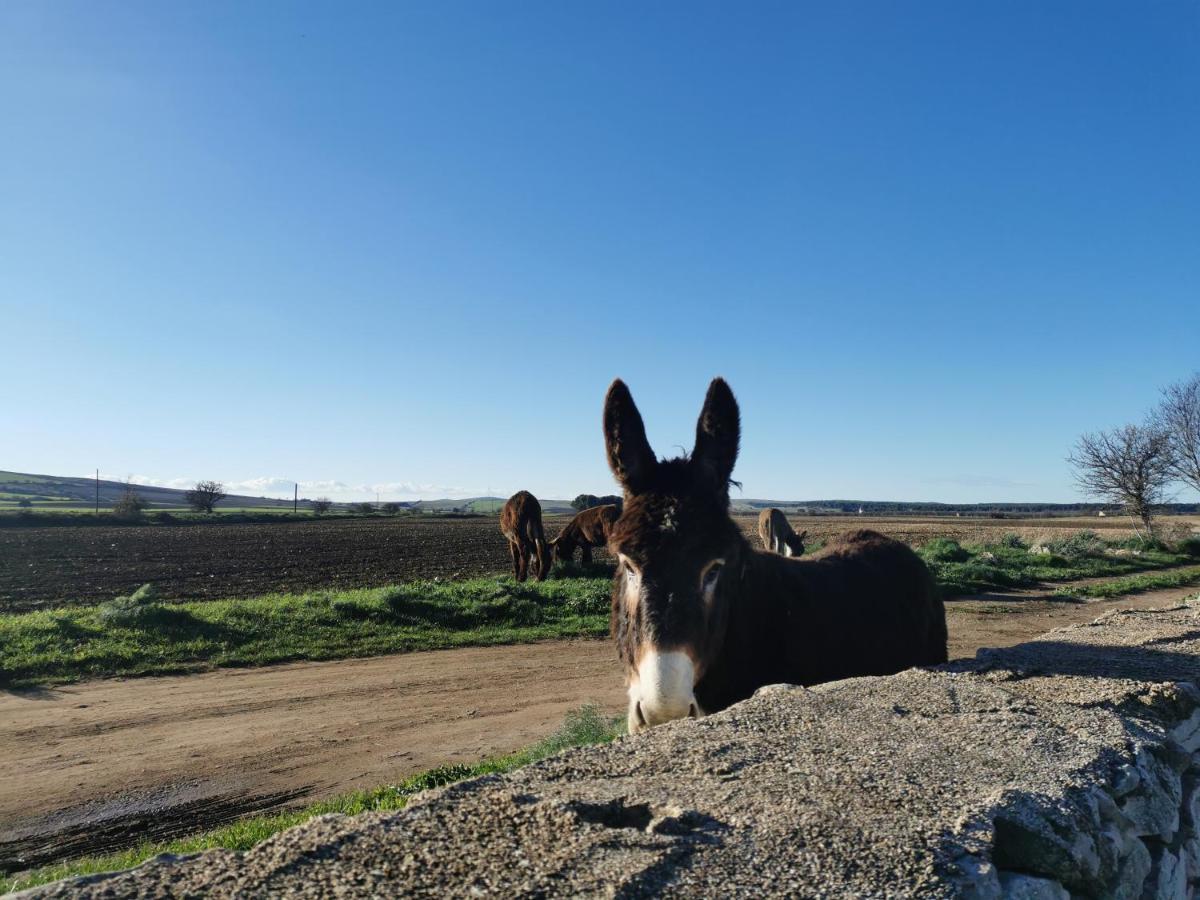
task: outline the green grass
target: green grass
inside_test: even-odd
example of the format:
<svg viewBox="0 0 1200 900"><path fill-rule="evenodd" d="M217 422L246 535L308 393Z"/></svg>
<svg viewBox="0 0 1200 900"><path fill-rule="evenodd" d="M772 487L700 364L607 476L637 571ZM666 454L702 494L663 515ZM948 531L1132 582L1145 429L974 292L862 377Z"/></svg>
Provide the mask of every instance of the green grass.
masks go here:
<svg viewBox="0 0 1200 900"><path fill-rule="evenodd" d="M1059 582L1098 577L1126 575L1192 562L1191 556L1160 549L1147 549L1139 556L1114 557L1103 553L1113 545L1075 536L1049 546L1050 553L1034 553L1017 541L985 545L962 544L943 538L935 539L917 550L928 565L944 595L953 596L1031 586L1043 582Z"/></svg>
<svg viewBox="0 0 1200 900"><path fill-rule="evenodd" d="M230 666L256 666L296 660L323 660L475 645L499 645L569 637L601 637L607 634L611 568L601 564L585 569L559 564L549 582L517 584L509 577L490 577L457 582L419 581L383 588L266 595L253 598L165 603L152 596L121 597L104 604L0 615L0 685L23 687L101 677L167 674ZM1086 537L1063 542L1059 553L1034 553L1017 542L979 546L938 539L919 549L944 594L957 595L1092 577L1131 575L1195 561L1193 557L1152 548L1137 556L1114 557L1102 553L1106 546ZM1089 588L1091 596L1109 596L1126 591L1121 586ZM1161 573L1160 586L1183 584L1184 574ZM1134 590L1146 590L1152 582L1129 581Z"/></svg>
<svg viewBox="0 0 1200 900"><path fill-rule="evenodd" d="M1200 583L1200 565L1171 571L1134 575L1096 584L1067 586L1058 589L1055 593L1060 596L1078 598L1109 598L1152 590L1192 586Z"/></svg>
<svg viewBox="0 0 1200 900"><path fill-rule="evenodd" d="M477 645L508 644L577 636L600 637L608 633L610 578L603 567L592 567L586 577L553 579L543 583L518 583L506 576L453 582L419 581L383 588L268 595L246 599L164 603L151 596L122 597L108 603L0 616L0 684L19 687L101 677L176 673L214 667L255 666L301 659L320 660Z"/></svg>
<svg viewBox="0 0 1200 900"><path fill-rule="evenodd" d="M247 850L279 832L319 815L334 813L353 815L365 812L402 809L413 795L424 790L487 774L504 773L550 756L567 748L606 743L625 733L623 719L605 717L596 706L585 706L568 714L563 726L556 732L536 745L506 756L491 758L475 764L443 766L412 776L397 784L343 795L293 811L250 817L216 829L177 840L145 843L125 851L81 858L41 868L0 880L0 886L7 891L15 891L66 878L130 868L162 853L187 854L220 847L238 851Z"/></svg>

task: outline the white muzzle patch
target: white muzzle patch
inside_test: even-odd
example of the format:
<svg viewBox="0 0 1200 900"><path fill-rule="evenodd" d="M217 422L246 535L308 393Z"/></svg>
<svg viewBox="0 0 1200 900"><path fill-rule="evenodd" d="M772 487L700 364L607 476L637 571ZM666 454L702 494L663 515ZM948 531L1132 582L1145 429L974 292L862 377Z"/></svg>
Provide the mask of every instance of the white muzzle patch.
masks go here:
<svg viewBox="0 0 1200 900"><path fill-rule="evenodd" d="M649 651L643 655L638 671L629 688L628 728L631 733L676 719L703 715L695 698L693 689L695 670L691 660L684 652L666 652Z"/></svg>

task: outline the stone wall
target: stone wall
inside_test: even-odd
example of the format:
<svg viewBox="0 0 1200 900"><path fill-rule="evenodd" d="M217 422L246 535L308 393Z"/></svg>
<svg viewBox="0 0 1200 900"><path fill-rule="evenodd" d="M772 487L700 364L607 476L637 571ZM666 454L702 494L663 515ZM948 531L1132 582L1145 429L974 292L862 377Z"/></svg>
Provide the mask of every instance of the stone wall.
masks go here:
<svg viewBox="0 0 1200 900"><path fill-rule="evenodd" d="M321 818L279 835L245 855L220 850L186 858L161 858L128 873L82 879L29 892L46 896L488 896L606 895L1043 898L1090 897L1189 897L1200 880L1200 614L1182 606L1168 611L1114 613L1088 625L1054 631L1033 642L932 670L837 682L810 690L778 685L716 716L664 726L606 747L568 752L506 776L481 778L425 795L400 813Z"/></svg>

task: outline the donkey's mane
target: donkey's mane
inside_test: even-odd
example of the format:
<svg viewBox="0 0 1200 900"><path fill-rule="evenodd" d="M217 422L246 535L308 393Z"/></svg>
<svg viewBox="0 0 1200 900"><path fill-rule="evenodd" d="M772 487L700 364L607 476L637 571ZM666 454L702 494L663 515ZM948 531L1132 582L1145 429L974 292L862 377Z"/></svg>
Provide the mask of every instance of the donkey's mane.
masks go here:
<svg viewBox="0 0 1200 900"><path fill-rule="evenodd" d="M677 456L659 459L652 475L645 486L639 488L638 493L649 493L681 494L694 491L700 488L696 481L699 477L690 454L684 452ZM726 484L726 495L730 486L742 489L742 483L729 477Z"/></svg>

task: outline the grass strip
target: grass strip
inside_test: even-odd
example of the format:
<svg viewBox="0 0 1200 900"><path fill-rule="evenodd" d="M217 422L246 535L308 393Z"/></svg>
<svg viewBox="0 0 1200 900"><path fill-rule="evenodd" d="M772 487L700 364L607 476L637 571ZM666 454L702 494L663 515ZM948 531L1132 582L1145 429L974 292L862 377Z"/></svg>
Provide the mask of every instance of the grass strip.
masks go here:
<svg viewBox="0 0 1200 900"><path fill-rule="evenodd" d="M1122 545L1103 542L1085 531L1070 538L1037 547L1028 547L1014 535L1007 538L1008 542L983 545L964 544L945 538L935 539L916 549L931 570L944 596L959 596L1080 579L1127 575L1195 562L1195 557L1160 547L1133 550Z"/></svg>
<svg viewBox="0 0 1200 900"><path fill-rule="evenodd" d="M251 817L193 836L162 842L146 842L128 850L107 854L82 857L7 877L0 881L0 887L9 892L67 878L131 868L160 854L189 854L215 848L245 851L286 829L319 815L334 813L349 815L402 809L413 795L421 791L488 774L504 773L545 758L568 748L606 743L625 733L623 718L607 718L596 706L584 706L567 714L564 724L559 730L537 744L509 755L492 758L470 765L451 765L432 769L410 777L398 784L345 794L296 810Z"/></svg>
<svg viewBox="0 0 1200 900"><path fill-rule="evenodd" d="M608 631L612 566L560 566L549 581L518 583L508 576L454 581L416 581L382 588L267 595L244 599L164 602L148 588L106 603L0 615L0 687L19 688L104 677L176 674L221 667L256 666L299 660L326 660L458 647L509 644L575 637L603 637ZM1027 547L1016 538L992 545L964 545L939 537L918 548L944 595L951 596L1096 577L1133 575L1195 561L1195 557L1157 547L1134 551L1109 545L1085 532L1051 546Z"/></svg>
<svg viewBox="0 0 1200 900"><path fill-rule="evenodd" d="M23 687L101 677L180 673L216 667L255 666L297 660L323 660L476 645L512 644L567 637L602 637L608 633L611 580L611 569L539 583L517 583L510 577L481 578L458 582L418 581L383 588L268 595L246 599L163 603L147 588L107 603L0 616L0 686Z"/></svg>
<svg viewBox="0 0 1200 900"><path fill-rule="evenodd" d="M1200 583L1200 566L1196 566L1164 572L1140 574L1116 579L1100 583L1081 585L1067 585L1055 591L1056 596L1105 599L1152 590L1192 586Z"/></svg>

